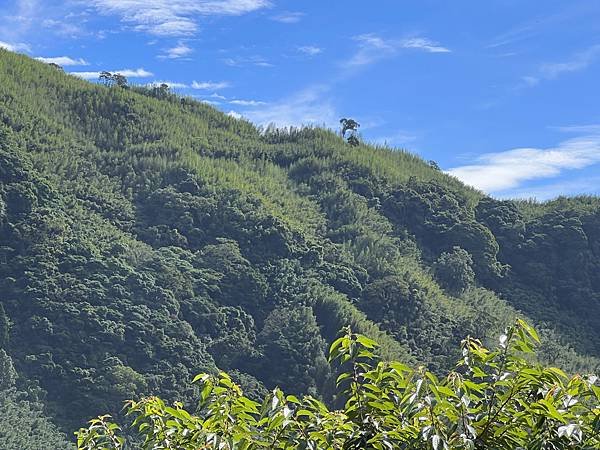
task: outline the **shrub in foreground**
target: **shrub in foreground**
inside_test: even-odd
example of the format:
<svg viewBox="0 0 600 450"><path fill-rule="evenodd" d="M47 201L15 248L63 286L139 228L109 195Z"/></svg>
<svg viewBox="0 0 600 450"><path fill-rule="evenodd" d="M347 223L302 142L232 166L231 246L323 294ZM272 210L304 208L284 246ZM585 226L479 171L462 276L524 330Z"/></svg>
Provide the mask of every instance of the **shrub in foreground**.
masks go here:
<svg viewBox="0 0 600 450"><path fill-rule="evenodd" d="M227 374L200 374L193 380L202 387L197 412L187 412L179 402L170 406L157 397L127 402L127 416L132 418L130 426L140 435L142 449L386 449L600 449L600 387L595 376L569 376L559 369L532 362L539 340L536 331L523 321L519 320L500 337L497 349L489 350L478 340L468 337L462 343L462 357L454 370L441 379L422 367L412 369L399 362L381 361L376 355L377 344L364 336L347 331L331 345L329 358L340 374L337 379L338 395L346 400L343 409L332 410L315 398L309 396L299 399L276 388L261 404L247 398ZM130 448L121 434L121 428L106 415L91 421L89 427L77 432L78 448L88 450L113 450Z"/></svg>

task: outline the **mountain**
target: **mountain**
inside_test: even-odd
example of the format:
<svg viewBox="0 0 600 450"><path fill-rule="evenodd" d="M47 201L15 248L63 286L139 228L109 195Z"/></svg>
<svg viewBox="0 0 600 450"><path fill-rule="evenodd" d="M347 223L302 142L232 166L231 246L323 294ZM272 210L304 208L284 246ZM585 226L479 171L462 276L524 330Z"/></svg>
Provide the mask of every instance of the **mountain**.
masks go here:
<svg viewBox="0 0 600 450"><path fill-rule="evenodd" d="M325 358L327 348L344 325L381 342L383 356L426 365L434 372L442 372L457 360L460 341L469 334L491 340L519 315L539 327L545 340L541 358L572 373L600 368L600 199L593 197L561 198L547 203L495 200L463 184L409 152L363 144L351 146L332 131L318 128L264 129L226 115L208 105L155 88L98 85L75 78L55 67L0 49L0 345L16 375L9 389L35 401L51 421L44 422L52 434L55 425L69 434L93 416L109 411L118 416L123 400L153 394L190 403L195 393L189 382L196 373L226 369L251 397L279 385L288 393L311 393L333 403L333 377Z"/></svg>

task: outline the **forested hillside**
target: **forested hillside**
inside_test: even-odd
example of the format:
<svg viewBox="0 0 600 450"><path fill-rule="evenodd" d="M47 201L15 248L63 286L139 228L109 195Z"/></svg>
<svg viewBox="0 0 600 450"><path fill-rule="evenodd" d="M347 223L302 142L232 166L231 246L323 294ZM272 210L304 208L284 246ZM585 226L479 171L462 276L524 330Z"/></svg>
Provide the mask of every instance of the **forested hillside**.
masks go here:
<svg viewBox="0 0 600 450"><path fill-rule="evenodd" d="M596 370L600 360L600 198L562 198L548 203L497 201L466 186L408 152L365 145L350 146L334 132L318 128L262 129L225 115L211 106L158 89L99 85L76 79L57 68L0 49L0 349L0 389L11 390L13 414L37 415L42 426L21 421L21 427L39 427L55 439L61 439L56 427L69 434L86 420L107 411L118 415L123 400L153 394L187 403L197 397L189 381L199 372L229 371L251 399L278 385L289 393L312 394L333 405L335 377L326 361L326 350L343 325L379 341L383 357L424 364L436 374L447 370L459 357L461 339L470 334L490 340L521 315L543 332L541 358L570 372ZM0 417L0 436L13 426Z"/></svg>

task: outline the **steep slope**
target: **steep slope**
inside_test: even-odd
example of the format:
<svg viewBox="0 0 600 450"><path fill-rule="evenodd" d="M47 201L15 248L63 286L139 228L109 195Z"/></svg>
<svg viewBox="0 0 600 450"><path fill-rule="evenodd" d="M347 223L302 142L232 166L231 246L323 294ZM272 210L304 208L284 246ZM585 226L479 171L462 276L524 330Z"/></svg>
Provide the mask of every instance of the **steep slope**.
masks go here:
<svg viewBox="0 0 600 450"><path fill-rule="evenodd" d="M11 356L20 375L45 389L47 411L65 431L80 425L86 418L108 410L117 412L123 399L154 393L188 402L193 397L188 383L195 373L219 368L231 371L249 392L261 392L278 384L289 392L311 392L331 402L332 375L324 359L326 347L343 325L380 340L385 356L425 363L439 371L455 361L457 344L468 334L492 338L522 310L552 338L544 354L570 371L596 367L600 349L598 263L600 211L597 200L570 200L564 205L532 205L493 201L406 152L362 145L351 147L329 130L315 129L261 130L196 101L143 88L108 88L79 80L49 66L0 49L0 298L11 325L9 336L2 345ZM561 257L566 245L571 253L567 260ZM561 269L561 261L569 262L568 272ZM553 213L551 229L543 228Z"/></svg>

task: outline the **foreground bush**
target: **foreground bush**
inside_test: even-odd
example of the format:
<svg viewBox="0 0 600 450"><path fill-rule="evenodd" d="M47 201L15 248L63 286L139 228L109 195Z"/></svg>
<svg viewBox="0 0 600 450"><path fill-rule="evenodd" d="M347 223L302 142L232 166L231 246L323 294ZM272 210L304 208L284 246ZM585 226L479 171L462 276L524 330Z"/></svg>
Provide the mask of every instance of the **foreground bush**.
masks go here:
<svg viewBox="0 0 600 450"><path fill-rule="evenodd" d="M132 420L131 427L140 434L143 449L386 449L600 449L600 387L595 376L568 376L559 369L532 363L534 350L539 343L536 331L520 319L500 337L497 349L488 351L477 339L467 338L462 343L462 357L454 371L441 379L421 367L414 370L398 362L380 362L375 354L377 344L364 336L347 332L333 343L330 350L330 360L341 373L337 379L338 392L346 401L343 409L332 411L316 398L287 396L277 388L261 404L247 398L227 374L197 376L193 381L202 387L198 411L193 414L185 410L181 404L167 405L157 396L127 403L126 410ZM89 428L77 432L79 450L126 449L127 445L118 425L110 422L109 415L91 421Z"/></svg>

